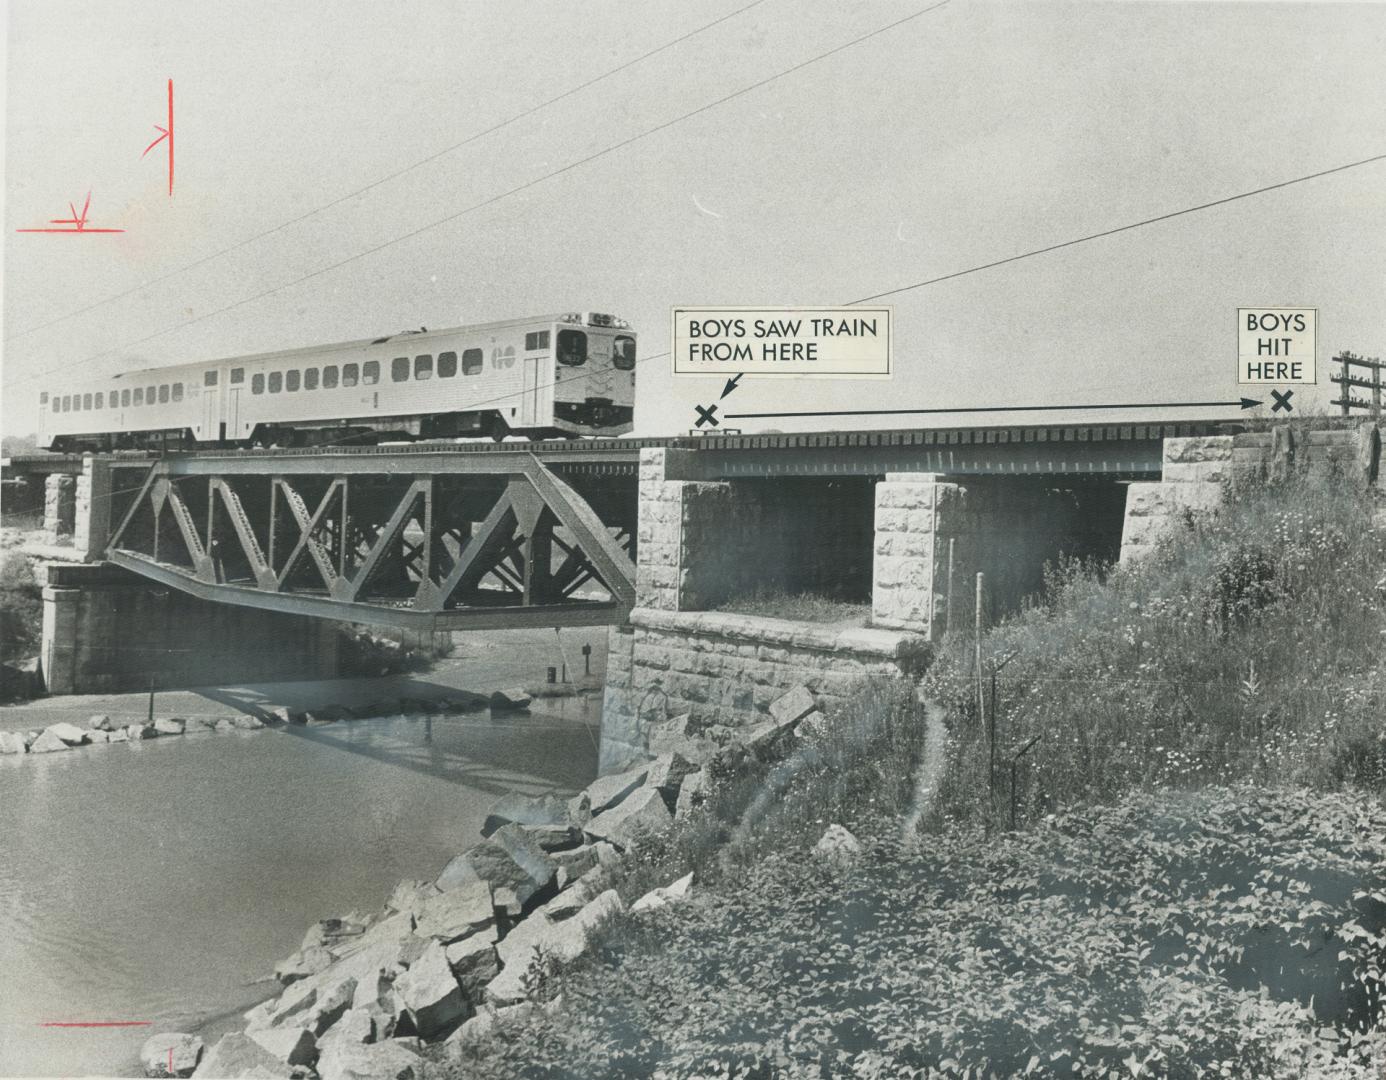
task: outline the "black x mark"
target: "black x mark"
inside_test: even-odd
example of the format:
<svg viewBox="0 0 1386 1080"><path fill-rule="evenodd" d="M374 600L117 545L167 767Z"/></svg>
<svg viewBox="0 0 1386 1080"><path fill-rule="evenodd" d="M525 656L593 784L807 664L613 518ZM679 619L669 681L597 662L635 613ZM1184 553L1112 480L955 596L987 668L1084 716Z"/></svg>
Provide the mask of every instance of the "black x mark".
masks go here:
<svg viewBox="0 0 1386 1080"><path fill-rule="evenodd" d="M701 427L706 423L714 427L719 425L719 421L714 417L718 407L715 403L707 407L695 405L695 410L698 412L699 416L695 426Z"/></svg>
<svg viewBox="0 0 1386 1080"><path fill-rule="evenodd" d="M1271 394L1275 401L1271 409L1272 413L1279 411L1283 408L1287 413L1293 411L1293 407L1288 400L1293 394L1293 390L1287 390L1282 395L1280 391L1272 390Z"/></svg>

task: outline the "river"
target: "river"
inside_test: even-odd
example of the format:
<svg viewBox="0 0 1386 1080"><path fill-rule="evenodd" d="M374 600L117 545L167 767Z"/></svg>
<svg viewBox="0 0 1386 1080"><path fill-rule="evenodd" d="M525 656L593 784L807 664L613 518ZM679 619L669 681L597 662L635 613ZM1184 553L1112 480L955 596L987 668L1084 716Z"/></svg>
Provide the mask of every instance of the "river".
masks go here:
<svg viewBox="0 0 1386 1080"><path fill-rule="evenodd" d="M399 879L434 877L450 857L475 843L488 805L506 791L578 790L595 776L598 701L538 701L530 717L492 721L485 713L426 718L406 717L227 734L198 734L47 755L0 758L0 1074L7 1076L139 1075L138 1050L145 1038L160 1030L204 1031L209 1040L276 987L265 980L276 963L296 949L310 923L323 917L380 908ZM148 1026L64 1027L52 1025L147 1021Z"/></svg>

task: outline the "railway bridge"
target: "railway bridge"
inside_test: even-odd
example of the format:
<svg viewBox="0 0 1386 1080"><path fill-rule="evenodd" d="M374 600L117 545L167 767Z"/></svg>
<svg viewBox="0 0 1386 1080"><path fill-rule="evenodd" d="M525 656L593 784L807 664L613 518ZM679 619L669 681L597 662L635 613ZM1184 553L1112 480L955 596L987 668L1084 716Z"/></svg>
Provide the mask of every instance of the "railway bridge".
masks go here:
<svg viewBox="0 0 1386 1080"><path fill-rule="evenodd" d="M1288 439L1238 423L1201 422L995 427L492 444L423 443L347 448L85 456L33 455L4 462L9 488L44 478L47 528L58 538L71 528L71 563L50 565L45 598L44 672L54 693L114 689L144 679L156 653L165 678L190 684L329 673L333 660L324 629L336 621L428 632L518 626L611 625L603 748L639 742L640 710L710 709L749 721L787 684L810 681L822 698L845 693L853 677L921 664L931 641L974 612L973 582L981 571L988 618L1003 613L1040 585L1044 564L1060 555L1135 558L1173 518L1215 506L1231 469L1259 469ZM739 613L750 599L808 593L862 606L870 615L851 628L788 623ZM1375 474L1375 427L1313 432L1299 453L1352 458ZM196 657L215 641L215 680ZM170 671L171 636L189 658Z"/></svg>

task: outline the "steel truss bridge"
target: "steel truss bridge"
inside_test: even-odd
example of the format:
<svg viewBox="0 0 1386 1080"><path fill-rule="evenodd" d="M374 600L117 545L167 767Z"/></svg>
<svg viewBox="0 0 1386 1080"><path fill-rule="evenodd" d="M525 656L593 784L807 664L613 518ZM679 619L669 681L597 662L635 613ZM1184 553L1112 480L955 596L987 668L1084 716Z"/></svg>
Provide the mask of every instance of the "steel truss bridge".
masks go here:
<svg viewBox="0 0 1386 1080"><path fill-rule="evenodd" d="M424 443L370 447L205 452L152 457L127 453L103 458L112 468L112 526L106 558L117 566L200 598L304 615L425 630L607 624L623 621L635 601L639 453L647 446L694 450L692 476L710 480L883 475L888 472L923 471L959 475L1105 476L1116 481L1160 477L1165 437L1231 433L1241 425L1205 421L1143 424L970 428L491 444ZM37 454L5 461L5 479L82 470L80 457Z"/></svg>

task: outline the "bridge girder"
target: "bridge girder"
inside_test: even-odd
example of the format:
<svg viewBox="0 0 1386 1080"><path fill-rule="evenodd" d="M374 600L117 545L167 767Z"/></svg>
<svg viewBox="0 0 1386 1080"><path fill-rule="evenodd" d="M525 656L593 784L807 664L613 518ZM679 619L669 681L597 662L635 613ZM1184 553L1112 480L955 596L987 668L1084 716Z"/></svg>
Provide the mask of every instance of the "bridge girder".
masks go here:
<svg viewBox="0 0 1386 1080"><path fill-rule="evenodd" d="M438 630L506 626L590 625L622 621L634 603L635 488L627 479L596 474L562 478L531 453L469 457L431 455L406 461L356 458L296 459L209 457L163 459L152 465L138 494L113 533L105 556L119 566L204 599L347 621Z"/></svg>

